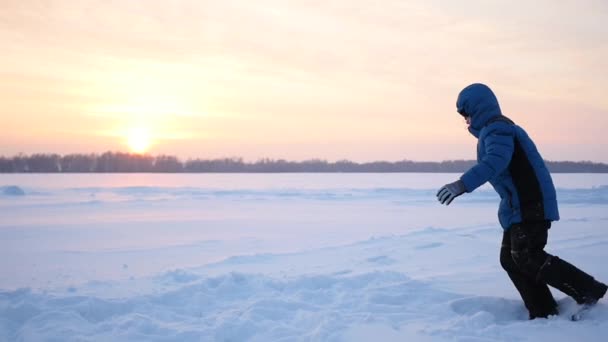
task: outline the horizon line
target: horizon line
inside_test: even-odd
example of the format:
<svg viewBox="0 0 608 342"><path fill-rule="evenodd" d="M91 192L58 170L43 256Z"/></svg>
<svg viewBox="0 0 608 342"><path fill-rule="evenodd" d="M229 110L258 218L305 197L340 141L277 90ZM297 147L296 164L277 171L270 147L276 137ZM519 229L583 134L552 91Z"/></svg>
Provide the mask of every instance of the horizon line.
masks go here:
<svg viewBox="0 0 608 342"><path fill-rule="evenodd" d="M313 161L318 162L332 163L347 162L357 164L382 163L397 163L401 162L424 163L474 162L476 162L476 159L454 159L432 160L415 160L411 159L385 160L354 161L346 158L330 160L319 157L315 157L306 159L292 159L282 158L260 157L254 160L238 156L208 157L194 157L182 158L178 156L170 154L158 154L115 151L108 150L103 152L77 153L66 153L64 154L52 152L37 152L28 154L23 152L10 156L6 155L0 155L0 159L28 158L35 156L57 156L61 158L68 156L101 156L106 154L125 155L133 157L151 158L156 159L160 157L165 157L174 158L181 162L194 161L198 160L213 161L225 160L238 161L247 164L252 164L264 161L268 161L272 162L281 161L293 163L300 163ZM572 163L585 164L608 165L608 162L595 161L589 160L556 160L542 159L546 162L555 163Z"/></svg>

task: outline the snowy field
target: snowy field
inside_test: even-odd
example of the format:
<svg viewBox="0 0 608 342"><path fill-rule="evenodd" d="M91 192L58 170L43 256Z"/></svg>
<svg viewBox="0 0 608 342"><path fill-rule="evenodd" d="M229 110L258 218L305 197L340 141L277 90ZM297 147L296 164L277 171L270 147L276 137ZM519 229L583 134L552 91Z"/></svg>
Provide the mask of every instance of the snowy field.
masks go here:
<svg viewBox="0 0 608 342"><path fill-rule="evenodd" d="M502 231L496 220L497 196L487 185L475 193L458 198L447 208L435 202L436 188L459 177L455 174L200 174L178 175L129 174L121 175L0 175L0 341L577 341L605 341L608 334L608 300L604 299L582 322L570 322L567 314L575 309L575 302L553 289L563 314L555 318L527 321L527 311L498 261ZM555 178L562 219L551 228L547 251L573 263L605 282L608 278L608 175L556 174Z"/></svg>

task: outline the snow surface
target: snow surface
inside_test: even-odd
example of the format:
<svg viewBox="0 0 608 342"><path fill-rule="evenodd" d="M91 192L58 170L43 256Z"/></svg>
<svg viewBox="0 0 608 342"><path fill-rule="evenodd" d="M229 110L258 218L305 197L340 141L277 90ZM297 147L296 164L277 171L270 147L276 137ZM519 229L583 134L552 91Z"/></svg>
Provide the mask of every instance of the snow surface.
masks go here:
<svg viewBox="0 0 608 342"><path fill-rule="evenodd" d="M25 193L22 189L17 186L4 186L0 187L0 192L2 195L9 196L21 196L25 195Z"/></svg>
<svg viewBox="0 0 608 342"><path fill-rule="evenodd" d="M573 300L553 289L563 311L559 317L529 321L519 296L497 261L502 233L496 220L497 196L489 187L459 198L447 208L435 202L436 188L459 177L455 174L235 174L158 175L142 174L108 175L17 175L0 175L0 341L498 341L605 341L608 334L608 306L605 299L580 322L568 321L568 313L576 309ZM605 259L608 254L608 175L555 175L562 219L553 225L547 250L575 264L604 281L608 281Z"/></svg>

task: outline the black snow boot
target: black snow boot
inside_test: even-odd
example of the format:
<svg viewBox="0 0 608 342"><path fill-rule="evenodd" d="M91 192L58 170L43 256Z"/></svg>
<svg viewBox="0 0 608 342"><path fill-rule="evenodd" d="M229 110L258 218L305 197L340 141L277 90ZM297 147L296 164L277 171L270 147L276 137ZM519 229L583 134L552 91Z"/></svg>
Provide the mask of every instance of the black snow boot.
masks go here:
<svg viewBox="0 0 608 342"><path fill-rule="evenodd" d="M605 295L608 288L605 284L595 280L593 277L567 262L555 256L549 255L538 273L538 278L543 280L549 285L559 290L572 297L579 304L594 304Z"/></svg>
<svg viewBox="0 0 608 342"><path fill-rule="evenodd" d="M598 302L606 293L608 289L607 285L596 280L595 281L594 279L595 283L592 290L591 291L585 299L585 304L594 304Z"/></svg>
<svg viewBox="0 0 608 342"><path fill-rule="evenodd" d="M529 319L532 320L539 318L547 318L550 316L557 315L559 314L558 310L557 305L556 305L549 308L546 308L542 311L533 310L529 310Z"/></svg>

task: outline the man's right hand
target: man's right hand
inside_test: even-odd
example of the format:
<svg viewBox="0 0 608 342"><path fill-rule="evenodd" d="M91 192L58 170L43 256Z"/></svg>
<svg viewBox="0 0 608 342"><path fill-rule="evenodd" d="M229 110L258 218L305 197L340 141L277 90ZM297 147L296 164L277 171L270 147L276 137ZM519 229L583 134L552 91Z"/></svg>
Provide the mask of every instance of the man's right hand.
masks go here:
<svg viewBox="0 0 608 342"><path fill-rule="evenodd" d="M440 188L436 195L438 200L442 204L449 205L455 198L463 194L466 190L464 184L460 179L458 181L444 185L442 188Z"/></svg>

